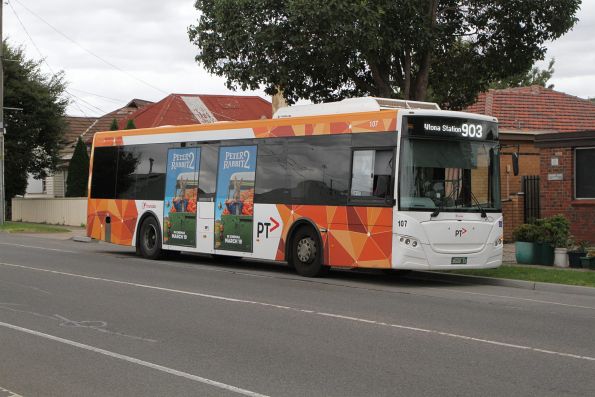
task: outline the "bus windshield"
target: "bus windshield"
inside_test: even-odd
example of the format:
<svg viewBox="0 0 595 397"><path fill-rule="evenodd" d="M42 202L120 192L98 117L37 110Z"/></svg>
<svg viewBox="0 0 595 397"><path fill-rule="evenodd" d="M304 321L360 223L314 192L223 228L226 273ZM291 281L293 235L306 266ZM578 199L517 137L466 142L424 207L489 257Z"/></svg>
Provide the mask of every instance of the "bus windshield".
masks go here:
<svg viewBox="0 0 595 397"><path fill-rule="evenodd" d="M480 206L487 212L499 212L501 208L499 185L499 156L497 142L407 138L402 141L400 165L399 206L401 210L425 211L438 209L445 212L480 212Z"/></svg>

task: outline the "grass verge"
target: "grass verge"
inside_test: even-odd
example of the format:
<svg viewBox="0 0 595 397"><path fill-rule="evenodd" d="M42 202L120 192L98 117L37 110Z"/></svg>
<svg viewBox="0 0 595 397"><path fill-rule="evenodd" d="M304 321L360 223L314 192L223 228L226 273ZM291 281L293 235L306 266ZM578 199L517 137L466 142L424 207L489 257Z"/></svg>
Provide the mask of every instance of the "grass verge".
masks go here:
<svg viewBox="0 0 595 397"><path fill-rule="evenodd" d="M511 265L505 264L496 269L470 270L457 270L449 271L448 273L460 274L474 276L522 280L536 282L542 282L581 286L595 287L595 271L565 268L554 268Z"/></svg>
<svg viewBox="0 0 595 397"><path fill-rule="evenodd" d="M0 225L0 232L17 233L60 233L69 232L70 230L65 227L61 226L20 222L6 222L2 225Z"/></svg>

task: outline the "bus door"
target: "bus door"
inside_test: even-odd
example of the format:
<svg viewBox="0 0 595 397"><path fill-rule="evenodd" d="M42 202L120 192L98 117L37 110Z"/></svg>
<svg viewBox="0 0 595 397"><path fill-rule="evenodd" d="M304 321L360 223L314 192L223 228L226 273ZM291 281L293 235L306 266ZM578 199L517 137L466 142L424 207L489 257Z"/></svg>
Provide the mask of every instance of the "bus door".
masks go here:
<svg viewBox="0 0 595 397"><path fill-rule="evenodd" d="M175 148L169 149L166 176L163 222L163 244L169 246L196 247L198 175L200 160L200 148Z"/></svg>
<svg viewBox="0 0 595 397"><path fill-rule="evenodd" d="M253 223L254 213L253 204L257 147L254 145L248 146L220 147L215 207L214 234L214 251L231 251L253 253Z"/></svg>

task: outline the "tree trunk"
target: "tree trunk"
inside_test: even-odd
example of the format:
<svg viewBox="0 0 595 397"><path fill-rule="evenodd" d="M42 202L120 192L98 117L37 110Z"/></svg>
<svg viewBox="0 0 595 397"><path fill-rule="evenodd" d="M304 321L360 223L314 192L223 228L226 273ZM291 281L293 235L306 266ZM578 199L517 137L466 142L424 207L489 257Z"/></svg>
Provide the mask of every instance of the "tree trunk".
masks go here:
<svg viewBox="0 0 595 397"><path fill-rule="evenodd" d="M404 75L403 98L405 99L412 99L410 94L411 88L411 56L409 51L407 51L405 55L403 70L404 70Z"/></svg>
<svg viewBox="0 0 595 397"><path fill-rule="evenodd" d="M428 83L429 83L429 75L432 59L433 41L433 37L432 37L436 23L436 17L438 0L430 0L428 12L429 35L430 37L422 55L417 75L415 79L415 85L412 99L422 101L426 99Z"/></svg>
<svg viewBox="0 0 595 397"><path fill-rule="evenodd" d="M376 92L372 94L380 97L387 98L391 98L394 92L389 83L389 77L386 68L382 67L376 62L370 62L369 64L371 73L376 87Z"/></svg>

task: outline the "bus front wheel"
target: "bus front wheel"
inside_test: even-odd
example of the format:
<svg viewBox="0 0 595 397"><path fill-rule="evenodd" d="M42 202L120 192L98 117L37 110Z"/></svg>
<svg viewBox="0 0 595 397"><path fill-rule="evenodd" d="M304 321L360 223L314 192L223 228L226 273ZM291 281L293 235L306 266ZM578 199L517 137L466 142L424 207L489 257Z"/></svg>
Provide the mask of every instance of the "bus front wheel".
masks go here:
<svg viewBox="0 0 595 397"><path fill-rule="evenodd" d="M161 255L162 251L160 227L158 221L153 217L148 217L143 222L140 228L139 241L138 239L139 248L139 252L142 257L149 259L158 259Z"/></svg>
<svg viewBox="0 0 595 397"><path fill-rule="evenodd" d="M311 277L322 276L328 272L329 267L322 264L322 246L316 233L311 227L300 227L293 236L291 248L290 266L294 267L300 276Z"/></svg>

